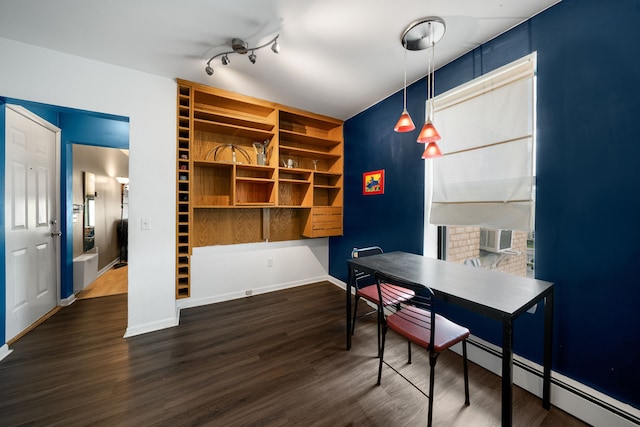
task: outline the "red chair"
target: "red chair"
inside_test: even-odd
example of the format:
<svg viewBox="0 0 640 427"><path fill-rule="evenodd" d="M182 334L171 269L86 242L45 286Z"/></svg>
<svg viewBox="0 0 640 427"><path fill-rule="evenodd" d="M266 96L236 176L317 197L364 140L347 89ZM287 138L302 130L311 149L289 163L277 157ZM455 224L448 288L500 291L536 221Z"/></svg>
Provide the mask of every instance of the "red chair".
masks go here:
<svg viewBox="0 0 640 427"><path fill-rule="evenodd" d="M376 279L369 274L356 270L355 272L355 300L353 314L351 333L353 335L355 331L356 318L374 314L380 314L378 310L372 310L357 317L357 309L360 298L367 300L377 307L379 304L379 293L376 284ZM413 298L415 292L410 289L383 283L381 286L384 290L384 299L381 301L383 306L394 305L399 311L401 303ZM353 248L351 256L354 258L369 256L383 253L382 249L378 246L373 246L362 248ZM381 319L378 315L378 349L380 349L381 339Z"/></svg>
<svg viewBox="0 0 640 427"><path fill-rule="evenodd" d="M470 334L468 329L457 324L436 313L435 306L436 300L431 289L427 287L411 283L395 277L376 272L375 276L380 300L387 298L385 289L390 284L413 290L415 295L408 303L403 305L401 310L394 310L389 307L379 305L379 311L382 315L382 338L377 385L380 385L382 370L386 333L390 329L408 340L409 346L413 343L426 349L429 353L430 375L429 383L428 426L432 426L432 419L435 367L439 354L460 342L462 343L465 396L465 405L469 405L468 366L466 340Z"/></svg>

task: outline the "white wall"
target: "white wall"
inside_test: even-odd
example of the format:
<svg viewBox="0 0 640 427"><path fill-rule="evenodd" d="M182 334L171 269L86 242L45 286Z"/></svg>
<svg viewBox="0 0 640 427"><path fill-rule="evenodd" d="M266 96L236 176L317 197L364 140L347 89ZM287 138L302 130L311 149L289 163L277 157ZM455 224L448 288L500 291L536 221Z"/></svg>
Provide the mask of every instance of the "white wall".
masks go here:
<svg viewBox="0 0 640 427"><path fill-rule="evenodd" d="M178 323L178 307L175 298L175 172L176 84L173 80L28 45L0 38L0 96L130 117L129 198L129 272L128 325L126 337L172 326ZM180 307L190 307L245 295L248 288L257 293L328 279L328 239L309 240L200 248L195 250L192 265L192 298L180 301ZM151 229L142 231L140 227L141 219L149 220ZM267 258L273 258L273 267L266 267Z"/></svg>
<svg viewBox="0 0 640 427"><path fill-rule="evenodd" d="M207 304L277 290L328 279L328 238L281 242L257 243L223 246L213 246L194 249L191 261L191 295L189 299L180 300L179 304L181 308Z"/></svg>
<svg viewBox="0 0 640 427"><path fill-rule="evenodd" d="M0 38L0 55L2 62L0 69L0 95L20 99L130 117L130 197L128 330L127 336L177 324L174 281L175 273L175 175L171 171L175 170L176 83L172 80L85 59ZM151 230L141 231L139 226L141 218L149 219Z"/></svg>

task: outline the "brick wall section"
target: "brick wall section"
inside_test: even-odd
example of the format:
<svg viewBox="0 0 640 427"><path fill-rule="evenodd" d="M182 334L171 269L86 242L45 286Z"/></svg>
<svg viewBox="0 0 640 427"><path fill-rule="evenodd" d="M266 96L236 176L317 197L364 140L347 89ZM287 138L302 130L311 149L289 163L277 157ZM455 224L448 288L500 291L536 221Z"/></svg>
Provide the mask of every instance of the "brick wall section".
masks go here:
<svg viewBox="0 0 640 427"><path fill-rule="evenodd" d="M479 257L481 261L482 267L495 269L504 272L525 277L527 273L526 258L527 232L514 231L513 235L512 246L513 251L519 252L519 255L496 254L479 250L480 238L480 227L463 227L449 226L447 229L448 237L447 260L451 262L463 263L466 259Z"/></svg>
<svg viewBox="0 0 640 427"><path fill-rule="evenodd" d="M480 251L479 247L480 241L480 227L461 227L449 226L447 228L448 238L447 261L453 262L462 263L469 258L475 258L480 256Z"/></svg>

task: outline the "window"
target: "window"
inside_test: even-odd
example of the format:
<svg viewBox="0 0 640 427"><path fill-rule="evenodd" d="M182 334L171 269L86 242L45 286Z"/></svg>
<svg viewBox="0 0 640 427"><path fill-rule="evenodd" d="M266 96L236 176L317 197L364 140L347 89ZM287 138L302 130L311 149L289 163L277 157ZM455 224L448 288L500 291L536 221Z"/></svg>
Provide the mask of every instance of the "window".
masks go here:
<svg viewBox="0 0 640 427"><path fill-rule="evenodd" d="M532 252L534 223L535 181L535 71L536 57L534 53L438 96L434 100L436 126L443 137L440 146L444 156L430 161L430 167L426 167L427 209L427 227L439 226L443 227L442 259L498 269L520 275L528 275L534 260L527 264L527 241ZM433 254L434 231L425 230L425 255ZM485 239L494 237L503 239L502 247L495 240L490 246ZM503 240L508 236L510 240L509 245Z"/></svg>

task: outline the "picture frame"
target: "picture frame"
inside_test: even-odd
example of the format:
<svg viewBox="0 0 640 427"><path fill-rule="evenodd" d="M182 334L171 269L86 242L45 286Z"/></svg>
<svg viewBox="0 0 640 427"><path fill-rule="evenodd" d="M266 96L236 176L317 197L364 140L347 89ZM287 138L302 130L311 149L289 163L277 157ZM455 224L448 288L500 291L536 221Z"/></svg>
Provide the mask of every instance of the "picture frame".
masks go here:
<svg viewBox="0 0 640 427"><path fill-rule="evenodd" d="M375 195L384 194L384 170L375 170L377 171L364 172L363 175L363 190L362 188L363 195Z"/></svg>

